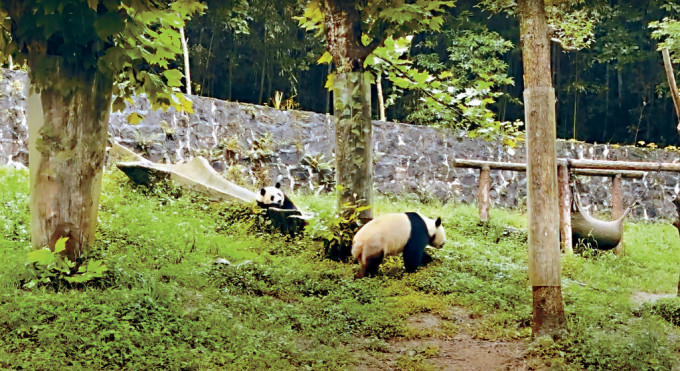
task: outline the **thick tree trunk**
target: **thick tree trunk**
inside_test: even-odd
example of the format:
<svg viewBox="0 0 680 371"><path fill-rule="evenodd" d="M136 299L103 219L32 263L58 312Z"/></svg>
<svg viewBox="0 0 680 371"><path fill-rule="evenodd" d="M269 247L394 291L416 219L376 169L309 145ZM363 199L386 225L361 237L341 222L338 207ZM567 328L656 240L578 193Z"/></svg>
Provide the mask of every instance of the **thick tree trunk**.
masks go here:
<svg viewBox="0 0 680 371"><path fill-rule="evenodd" d="M555 144L556 137L555 126L555 94L552 86L550 64L550 46L543 0L521 0L518 2L520 19L520 35L524 73L524 98L528 156L527 169L528 184L529 238L529 269L530 281L533 287L533 335L556 335L562 328L565 320L561 294L558 191L557 182Z"/></svg>
<svg viewBox="0 0 680 371"><path fill-rule="evenodd" d="M84 85L74 87L73 91L65 95L61 89L51 88L43 89L40 96L30 95L28 112L31 185L31 217L32 243L34 248L48 246L53 249L56 241L61 237L68 237L65 254L72 260L88 251L94 240L102 172L104 161L112 87L112 79L101 76L81 76L77 78Z"/></svg>
<svg viewBox="0 0 680 371"><path fill-rule="evenodd" d="M373 201L372 150L372 132L370 94L370 81L364 72L348 72L337 74L335 78L334 97L334 113L337 119L336 128L336 180L340 188L338 203L339 209L344 209L347 203L358 206L371 206ZM370 208L361 212L359 216L363 219L372 219L372 212Z"/></svg>
<svg viewBox="0 0 680 371"><path fill-rule="evenodd" d="M335 79L333 105L336 118L336 178L339 188L338 207L343 213L351 212L355 206L370 206L359 214L360 219L367 220L372 218L373 184L372 161L372 129L371 116L370 81L366 76L363 69L364 61L372 49L363 45L361 41L361 16L354 1L324 0L326 39L337 71Z"/></svg>

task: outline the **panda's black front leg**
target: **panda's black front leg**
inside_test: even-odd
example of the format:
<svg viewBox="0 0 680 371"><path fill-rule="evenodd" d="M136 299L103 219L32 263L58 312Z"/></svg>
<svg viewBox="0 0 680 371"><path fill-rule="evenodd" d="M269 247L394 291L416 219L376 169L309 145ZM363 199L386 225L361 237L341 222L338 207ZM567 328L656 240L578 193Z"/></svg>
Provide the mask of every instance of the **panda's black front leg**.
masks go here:
<svg viewBox="0 0 680 371"><path fill-rule="evenodd" d="M424 266L432 262L433 260L432 256L430 255L426 252L424 252L422 257L420 265L423 266Z"/></svg>

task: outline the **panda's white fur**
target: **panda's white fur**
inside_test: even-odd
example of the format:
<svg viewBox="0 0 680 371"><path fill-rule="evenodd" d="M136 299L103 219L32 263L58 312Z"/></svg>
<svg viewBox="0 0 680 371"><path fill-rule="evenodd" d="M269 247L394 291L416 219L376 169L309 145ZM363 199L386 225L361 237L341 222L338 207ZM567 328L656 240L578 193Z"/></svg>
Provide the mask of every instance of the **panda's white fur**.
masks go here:
<svg viewBox="0 0 680 371"><path fill-rule="evenodd" d="M394 213L382 215L372 220L360 229L354 237L351 251L354 258L362 265L358 277L363 277L372 259L377 259L379 265L385 255L396 255L402 252L413 233L425 233L425 231L413 230L410 219L406 213ZM440 249L446 241L446 235L440 219L434 220L424 216L419 213L415 213L422 219L426 226L429 244Z"/></svg>
<svg viewBox="0 0 680 371"><path fill-rule="evenodd" d="M273 188L270 186L262 188L257 195L256 200L259 206L266 209L273 207L281 209L292 210L298 210L297 206L287 197L281 189L281 185L278 181Z"/></svg>
<svg viewBox="0 0 680 371"><path fill-rule="evenodd" d="M285 194L283 192L280 188L280 183L276 183L276 186L268 186L261 189L257 196L256 201L263 205L277 207L279 208L283 206L285 198Z"/></svg>

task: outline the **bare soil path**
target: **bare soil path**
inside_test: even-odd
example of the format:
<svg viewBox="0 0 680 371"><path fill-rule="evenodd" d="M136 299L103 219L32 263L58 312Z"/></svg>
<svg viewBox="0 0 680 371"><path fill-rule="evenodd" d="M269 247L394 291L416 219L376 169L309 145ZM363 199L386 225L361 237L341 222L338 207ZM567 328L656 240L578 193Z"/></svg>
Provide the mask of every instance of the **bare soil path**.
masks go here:
<svg viewBox="0 0 680 371"><path fill-rule="evenodd" d="M473 336L475 321L460 308L452 308L444 314L422 313L412 316L407 320L408 336L389 339L385 348L372 353L366 353L361 356L361 364L356 370L468 370L472 371L517 370L542 370L548 367L539 359L532 359L525 356L529 340L482 340Z"/></svg>

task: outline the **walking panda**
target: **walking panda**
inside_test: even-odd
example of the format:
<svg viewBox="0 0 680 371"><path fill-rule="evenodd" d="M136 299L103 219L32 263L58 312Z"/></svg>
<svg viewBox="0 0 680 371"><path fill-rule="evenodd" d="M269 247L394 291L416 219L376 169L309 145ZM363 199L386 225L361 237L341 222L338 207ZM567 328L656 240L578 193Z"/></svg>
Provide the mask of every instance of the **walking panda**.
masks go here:
<svg viewBox="0 0 680 371"><path fill-rule="evenodd" d="M403 251L404 264L406 272L413 272L419 267L432 261L431 257L425 252L425 246L430 245L440 249L446 241L445 229L441 224L441 217L434 220L413 212L407 213L400 213L386 214L372 220L360 229L354 237L351 251L354 258L358 260L361 266L356 278L359 278L376 273L385 256L398 254Z"/></svg>
<svg viewBox="0 0 680 371"><path fill-rule="evenodd" d="M256 199L258 206L264 209L268 209L271 207L275 207L280 209L291 210L299 210L288 197L284 193L281 189L281 185L278 181L274 187L270 186L265 187L261 189Z"/></svg>

